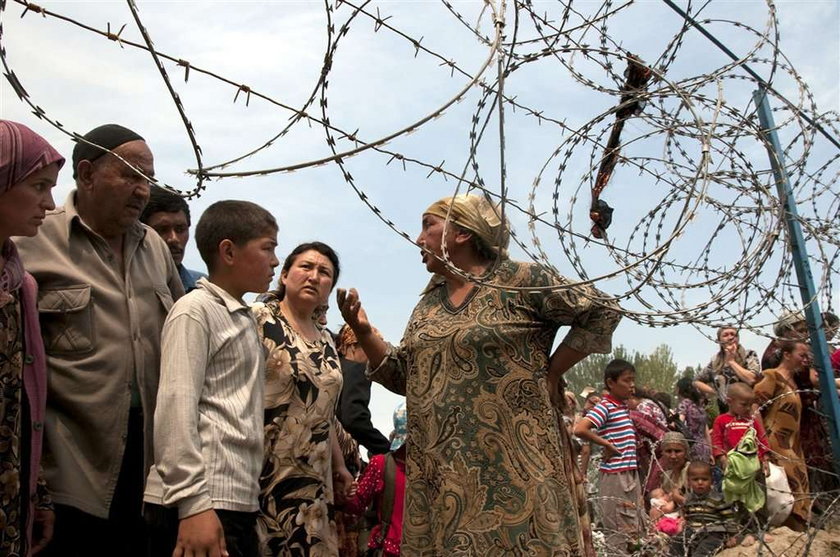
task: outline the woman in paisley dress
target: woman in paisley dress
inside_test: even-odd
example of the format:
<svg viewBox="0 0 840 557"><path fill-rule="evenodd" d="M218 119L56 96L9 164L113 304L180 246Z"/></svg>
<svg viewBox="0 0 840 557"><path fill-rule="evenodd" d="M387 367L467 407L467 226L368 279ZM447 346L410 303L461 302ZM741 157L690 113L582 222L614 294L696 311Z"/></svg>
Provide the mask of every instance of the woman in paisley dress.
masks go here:
<svg viewBox="0 0 840 557"><path fill-rule="evenodd" d="M11 121L0 120L0 390L2 397L0 404L0 556L23 557L39 552L52 538L54 514L40 471L47 380L46 375L46 360L39 326L36 302L37 287L32 275L26 274L11 236L35 236L47 211L56 208L51 194L64 158L41 137L25 126Z"/></svg>
<svg viewBox="0 0 840 557"><path fill-rule="evenodd" d="M267 351L265 399L265 460L261 481L259 529L266 556L338 556L338 543L334 512L335 498L348 496L354 480L345 467L335 430L335 412L342 381L339 359L330 333L316 325L312 315L330 293L340 271L338 257L330 247L320 242L312 242L295 247L284 263L278 288L252 307Z"/></svg>
<svg viewBox="0 0 840 557"><path fill-rule="evenodd" d="M584 505L574 484L572 455L561 439L559 412L561 374L590 353L611 351L611 335L621 317L613 300L589 286L564 287L566 281L539 265L511 261L506 254L509 231L496 207L480 196L463 195L434 202L422 215L422 230L417 240L426 269L434 275L413 312L399 348L391 346L375 336L355 290L338 292L338 303L346 322L352 327L369 360L369 376L387 388L405 396L408 414L407 481L401 554L408 556L513 555L579 556L588 554L577 510ZM555 335L562 324L572 327L556 352L549 358ZM465 279L463 272L478 278L479 282Z"/></svg>
<svg viewBox="0 0 840 557"><path fill-rule="evenodd" d="M794 500L793 509L784 525L798 531L805 531L810 517L810 504L808 471L800 439L802 411L802 401L795 380L795 375L802 370L809 369L809 346L803 342L783 341L780 345L781 360L777 368L764 370L763 377L754 387L756 401L762 405L762 415L771 451L770 460L784 468Z"/></svg>

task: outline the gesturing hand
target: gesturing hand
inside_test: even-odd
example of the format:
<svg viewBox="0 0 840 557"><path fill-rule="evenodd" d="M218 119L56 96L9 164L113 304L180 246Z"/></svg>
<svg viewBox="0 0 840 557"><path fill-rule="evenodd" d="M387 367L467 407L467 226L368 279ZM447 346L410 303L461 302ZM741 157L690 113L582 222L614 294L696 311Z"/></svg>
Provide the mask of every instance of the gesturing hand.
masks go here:
<svg viewBox="0 0 840 557"><path fill-rule="evenodd" d="M352 288L348 291L344 289L338 288L336 295L337 304L344 320L352 329L356 333L357 337L370 333L372 329L367 317L366 313L362 307L357 290Z"/></svg>

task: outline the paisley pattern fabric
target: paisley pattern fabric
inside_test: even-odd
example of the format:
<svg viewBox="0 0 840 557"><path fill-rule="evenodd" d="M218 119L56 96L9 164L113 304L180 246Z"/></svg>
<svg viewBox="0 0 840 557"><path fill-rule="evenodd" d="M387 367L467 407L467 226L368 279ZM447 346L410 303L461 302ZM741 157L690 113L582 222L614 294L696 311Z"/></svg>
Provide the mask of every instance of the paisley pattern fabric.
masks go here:
<svg viewBox="0 0 840 557"><path fill-rule="evenodd" d="M546 376L550 348L560 325L573 325L563 343L582 352L610 352L611 334L621 318L613 305L594 305L587 296L604 296L593 289L565 290L505 290L486 285L476 286L458 308L451 304L444 284L431 284L414 310L399 349L390 348L384 362L369 375L392 391L406 395L408 416L406 498L401 553L408 556L585 555L574 484L569 474L572 456L560 438L558 417L549 400ZM483 278L495 287L539 287L558 283L546 270L536 265L504 260Z"/></svg>
<svg viewBox="0 0 840 557"><path fill-rule="evenodd" d="M802 405L800 396L795 390L777 370L764 370L763 379L753 387L757 401L761 404L774 400L763 412L763 420L771 450L770 459L784 468L794 500L792 513L804 522L809 521L810 498L808 473L800 440Z"/></svg>
<svg viewBox="0 0 840 557"><path fill-rule="evenodd" d="M338 356L330 333L324 330L319 341L309 342L297 333L282 315L278 300L252 306L267 350L265 397L265 460L261 479L259 529L266 556L338 556L338 540L334 517L330 431L335 419L336 404L343 383Z"/></svg>
<svg viewBox="0 0 840 557"><path fill-rule="evenodd" d="M22 555L24 537L23 532L21 489L21 436L22 432L23 356L21 305L18 297L20 290L4 293L8 296L0 306L0 389L2 389L2 403L0 407L0 551L2 556L17 556Z"/></svg>

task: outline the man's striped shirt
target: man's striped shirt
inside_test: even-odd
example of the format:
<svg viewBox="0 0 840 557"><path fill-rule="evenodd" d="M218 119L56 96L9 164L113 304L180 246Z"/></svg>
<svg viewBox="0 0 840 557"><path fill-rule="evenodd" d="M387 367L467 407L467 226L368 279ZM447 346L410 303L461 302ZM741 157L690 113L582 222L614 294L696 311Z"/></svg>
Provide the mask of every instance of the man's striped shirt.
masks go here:
<svg viewBox="0 0 840 557"><path fill-rule="evenodd" d="M617 473L637 470L636 441L635 431L626 404L606 394L601 402L592 408L585 416L595 427L598 435L615 446L621 453L609 459L603 459L599 470L606 473Z"/></svg>

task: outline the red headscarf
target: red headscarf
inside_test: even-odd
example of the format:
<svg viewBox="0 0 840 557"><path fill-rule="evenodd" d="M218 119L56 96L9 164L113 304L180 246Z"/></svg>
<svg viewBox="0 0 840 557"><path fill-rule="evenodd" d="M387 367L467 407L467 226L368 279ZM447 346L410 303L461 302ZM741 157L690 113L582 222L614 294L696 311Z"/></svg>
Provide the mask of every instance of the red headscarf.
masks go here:
<svg viewBox="0 0 840 557"><path fill-rule="evenodd" d="M0 120L0 194L4 193L25 179L33 173L44 167L57 162L60 168L65 160L47 141L27 127L19 123L6 120Z"/></svg>

